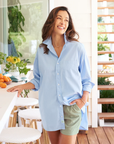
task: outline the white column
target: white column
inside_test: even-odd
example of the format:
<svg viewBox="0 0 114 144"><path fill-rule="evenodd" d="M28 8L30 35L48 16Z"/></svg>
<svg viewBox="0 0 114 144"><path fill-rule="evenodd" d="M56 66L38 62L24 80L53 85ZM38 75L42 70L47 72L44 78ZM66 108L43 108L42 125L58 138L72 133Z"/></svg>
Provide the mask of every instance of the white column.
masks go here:
<svg viewBox="0 0 114 144"><path fill-rule="evenodd" d="M91 5L92 3L91 8L92 12L91 16L92 20L92 46L91 44L92 52L92 80L95 84L94 88L92 90L92 127L97 127L98 125L98 120L97 116L98 118L97 107L97 93L98 95L97 88L97 1L90 1L92 2Z"/></svg>

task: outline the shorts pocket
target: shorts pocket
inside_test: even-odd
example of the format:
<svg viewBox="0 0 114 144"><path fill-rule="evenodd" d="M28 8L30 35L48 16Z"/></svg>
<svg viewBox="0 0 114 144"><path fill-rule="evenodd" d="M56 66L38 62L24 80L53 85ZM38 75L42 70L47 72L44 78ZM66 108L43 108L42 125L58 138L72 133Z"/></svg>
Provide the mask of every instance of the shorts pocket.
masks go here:
<svg viewBox="0 0 114 144"><path fill-rule="evenodd" d="M81 111L81 110L76 103L74 106L73 104L73 109L76 111Z"/></svg>

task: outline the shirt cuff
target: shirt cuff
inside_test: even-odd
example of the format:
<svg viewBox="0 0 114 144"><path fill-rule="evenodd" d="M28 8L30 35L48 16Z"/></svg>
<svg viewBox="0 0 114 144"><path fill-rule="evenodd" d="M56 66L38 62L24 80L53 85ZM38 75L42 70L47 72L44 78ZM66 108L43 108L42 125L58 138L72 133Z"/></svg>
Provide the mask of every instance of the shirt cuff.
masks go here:
<svg viewBox="0 0 114 144"><path fill-rule="evenodd" d="M38 91L39 90L39 86L38 82L34 79L33 79L29 81L30 83L34 84L35 88L31 90L35 91Z"/></svg>
<svg viewBox="0 0 114 144"><path fill-rule="evenodd" d="M84 84L82 90L84 91L88 91L90 94L91 90L95 84L91 82L90 81L88 85L86 84L85 86Z"/></svg>

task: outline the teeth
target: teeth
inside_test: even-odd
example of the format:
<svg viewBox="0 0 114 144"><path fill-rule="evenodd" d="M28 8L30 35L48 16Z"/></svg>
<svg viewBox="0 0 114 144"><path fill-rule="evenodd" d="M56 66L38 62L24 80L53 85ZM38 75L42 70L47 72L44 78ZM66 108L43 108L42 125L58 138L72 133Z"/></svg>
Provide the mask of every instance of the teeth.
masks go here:
<svg viewBox="0 0 114 144"><path fill-rule="evenodd" d="M58 26L59 28L64 29L63 27Z"/></svg>

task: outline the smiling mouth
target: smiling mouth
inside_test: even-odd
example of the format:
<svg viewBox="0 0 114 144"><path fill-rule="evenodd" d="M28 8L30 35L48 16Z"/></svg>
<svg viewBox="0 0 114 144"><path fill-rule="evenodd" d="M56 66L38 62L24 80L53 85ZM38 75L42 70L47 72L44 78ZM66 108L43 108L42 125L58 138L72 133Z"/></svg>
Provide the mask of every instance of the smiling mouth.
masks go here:
<svg viewBox="0 0 114 144"><path fill-rule="evenodd" d="M66 28L59 26L57 27L62 30Z"/></svg>

